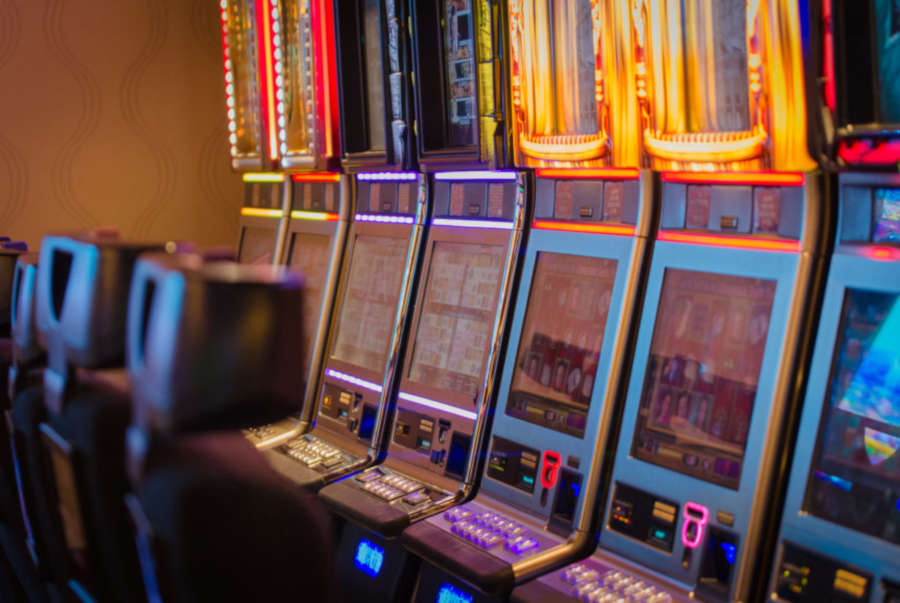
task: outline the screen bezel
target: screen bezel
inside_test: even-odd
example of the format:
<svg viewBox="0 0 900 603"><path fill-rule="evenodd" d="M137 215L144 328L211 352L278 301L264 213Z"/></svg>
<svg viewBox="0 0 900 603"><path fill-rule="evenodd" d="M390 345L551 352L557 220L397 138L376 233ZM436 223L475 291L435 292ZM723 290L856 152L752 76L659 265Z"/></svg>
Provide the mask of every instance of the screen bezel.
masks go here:
<svg viewBox="0 0 900 603"><path fill-rule="evenodd" d="M240 222L240 227L236 254L238 262L243 263L248 263L242 257L242 253L246 237L249 230L255 230L264 231L270 234L272 246L271 249L272 259L271 264L276 264L280 263L281 258L276 257L275 252L277 251L279 228L282 219L268 218L257 216L242 216Z"/></svg>
<svg viewBox="0 0 900 603"><path fill-rule="evenodd" d="M781 363L780 352L790 316L795 280L800 260L800 254L747 250L657 241L649 272L641 322L627 391L611 481L639 487L652 483L652 494L663 494L679 502L696 501L712 510L725 509L734 515L734 531L746 533L760 489L766 485L759 483L760 475L766 468L758 464L775 437L771 432L780 424L776 417L771 417ZM631 456L636 424L640 407L664 276L666 268L775 280L776 284L768 333L747 440L739 485L735 490L661 467ZM629 556L639 556L651 566L675 576L687 577L680 560L685 546L678 537L672 552L649 550L646 544L607 528L612 496L609 492L603 508L605 530L601 532L601 543ZM635 475L640 476L640 482L635 482Z"/></svg>

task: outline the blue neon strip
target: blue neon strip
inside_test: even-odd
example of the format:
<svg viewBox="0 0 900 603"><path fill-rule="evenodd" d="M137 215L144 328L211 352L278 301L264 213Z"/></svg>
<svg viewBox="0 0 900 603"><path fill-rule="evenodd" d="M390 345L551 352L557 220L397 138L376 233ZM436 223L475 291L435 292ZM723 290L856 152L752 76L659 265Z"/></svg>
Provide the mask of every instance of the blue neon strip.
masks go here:
<svg viewBox="0 0 900 603"><path fill-rule="evenodd" d="M447 404L404 392L400 392L398 398L430 408L441 411L474 421L477 416L476 412L463 410Z"/></svg>
<svg viewBox="0 0 900 603"><path fill-rule="evenodd" d="M818 471L814 471L814 475L817 479L831 483L833 485L846 491L850 491L852 488L852 482L842 478L829 474L816 470Z"/></svg>
<svg viewBox="0 0 900 603"><path fill-rule="evenodd" d="M517 177L517 173L513 171L502 171L476 170L474 171L457 171L439 172L435 174L435 179L441 181L515 181Z"/></svg>
<svg viewBox="0 0 900 603"><path fill-rule="evenodd" d="M433 218L431 222L432 226L440 226L459 227L489 229L511 230L513 226L512 222L505 221L483 220L444 218Z"/></svg>
<svg viewBox="0 0 900 603"><path fill-rule="evenodd" d="M356 176L358 181L416 181L418 174L415 172L374 172L372 173L361 173Z"/></svg>
<svg viewBox="0 0 900 603"><path fill-rule="evenodd" d="M333 369L326 369L326 375L335 379L343 381L378 393L382 393L382 386L356 377Z"/></svg>
<svg viewBox="0 0 900 603"><path fill-rule="evenodd" d="M414 218L409 216L387 215L375 214L355 214L354 221L359 222L386 223L393 224L414 224Z"/></svg>

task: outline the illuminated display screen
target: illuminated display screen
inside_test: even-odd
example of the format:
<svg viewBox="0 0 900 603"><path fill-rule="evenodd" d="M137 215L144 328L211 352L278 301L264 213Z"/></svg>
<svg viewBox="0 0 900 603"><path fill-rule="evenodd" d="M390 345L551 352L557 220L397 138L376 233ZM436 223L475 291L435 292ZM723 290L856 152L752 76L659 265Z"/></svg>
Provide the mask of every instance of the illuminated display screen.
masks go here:
<svg viewBox="0 0 900 603"><path fill-rule="evenodd" d="M303 316L303 356L306 363L303 371L308 371L311 361L312 350L322 305L326 278L330 264L331 238L325 235L318 235L299 233L294 236L289 266L300 271L304 275Z"/></svg>
<svg viewBox="0 0 900 603"><path fill-rule="evenodd" d="M845 296L816 450L812 463L804 507L811 514L896 544L900 544L900 410L900 296L850 288Z"/></svg>
<svg viewBox="0 0 900 603"><path fill-rule="evenodd" d="M440 588L436 599L436 603L472 603L474 597L449 584L443 584Z"/></svg>
<svg viewBox="0 0 900 603"><path fill-rule="evenodd" d="M889 242L900 243L900 189L875 189L874 195L875 201L876 221L873 236L873 242Z"/></svg>
<svg viewBox="0 0 900 603"><path fill-rule="evenodd" d="M247 264L272 264L275 245L276 230L270 229L248 227L243 229L240 246L239 255L239 262Z"/></svg>
<svg viewBox="0 0 900 603"><path fill-rule="evenodd" d="M610 305L617 264L616 260L541 252L537 259L505 414L551 429L579 437L583 437Z"/></svg>
<svg viewBox="0 0 900 603"><path fill-rule="evenodd" d="M393 237L360 235L355 240L349 274L338 319L336 336L332 356L337 359L381 373L385 368L387 349L390 342L407 252L407 239Z"/></svg>
<svg viewBox="0 0 900 603"><path fill-rule="evenodd" d="M414 341L414 348L408 376L413 381L471 396L475 399L481 386L485 358L489 348L506 248L498 246L438 241L434 244L422 308Z"/></svg>
<svg viewBox="0 0 900 603"><path fill-rule="evenodd" d="M633 441L632 454L639 459L722 486L737 490L765 347L776 285L775 281L685 270L666 269Z"/></svg>
<svg viewBox="0 0 900 603"><path fill-rule="evenodd" d="M258 153L261 145L260 137L259 90L257 75L255 4L253 0L228 1L228 43L231 68L234 106L229 108L234 110L235 138L231 141L239 156Z"/></svg>
<svg viewBox="0 0 900 603"><path fill-rule="evenodd" d="M878 103L879 121L889 123L895 123L900 122L900 4L894 0L875 0L873 3L875 12L876 40L879 87Z"/></svg>
<svg viewBox="0 0 900 603"><path fill-rule="evenodd" d="M539 160L581 160L597 158L607 152L607 141L601 114L602 102L596 91L603 88L603 76L598 57L601 9L592 10L591 0L511 0L510 5L512 31L513 84L519 93L513 95L517 107L518 147L526 156Z"/></svg>
<svg viewBox="0 0 900 603"><path fill-rule="evenodd" d="M540 452L506 439L494 436L491 449L488 459L487 476L529 493L534 491L540 457Z"/></svg>
<svg viewBox="0 0 900 603"><path fill-rule="evenodd" d="M385 129L384 86L382 65L381 30L378 0L364 0L364 29L363 33L365 58L365 77L367 101L367 124L369 147L370 151L384 149L386 145Z"/></svg>
<svg viewBox="0 0 900 603"><path fill-rule="evenodd" d="M443 41L445 84L448 96L448 140L451 145L456 146L470 145L475 143L475 127L477 114L475 68L475 55L472 0L443 0Z"/></svg>
<svg viewBox="0 0 900 603"><path fill-rule="evenodd" d="M361 571L371 577L375 577L380 573L384 560L384 549L366 539L361 539L357 546L354 558L354 565Z"/></svg>
<svg viewBox="0 0 900 603"><path fill-rule="evenodd" d="M283 54L284 75L283 98L285 124L283 128L286 135L283 152L292 154L309 152L312 122L308 121L308 115L304 109L312 110L314 106L314 88L311 23L309 0L282 0L280 31L286 42L280 46Z"/></svg>

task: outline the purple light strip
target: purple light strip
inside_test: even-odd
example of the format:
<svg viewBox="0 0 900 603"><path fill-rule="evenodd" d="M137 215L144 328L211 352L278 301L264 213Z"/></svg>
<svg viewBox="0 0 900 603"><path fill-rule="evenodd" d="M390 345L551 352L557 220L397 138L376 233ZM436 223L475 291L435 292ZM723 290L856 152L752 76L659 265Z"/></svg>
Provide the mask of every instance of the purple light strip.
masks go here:
<svg viewBox="0 0 900 603"><path fill-rule="evenodd" d="M401 399L430 408L441 411L474 421L477 416L476 412L463 410L447 404L404 392L400 392L398 396Z"/></svg>
<svg viewBox="0 0 900 603"><path fill-rule="evenodd" d="M378 393L382 393L382 386L333 369L326 369L325 373L328 376Z"/></svg>
<svg viewBox="0 0 900 603"><path fill-rule="evenodd" d="M360 173L356 175L358 181L415 181L419 175L415 172L373 172L371 173Z"/></svg>
<svg viewBox="0 0 900 603"><path fill-rule="evenodd" d="M435 179L442 181L454 180L459 181L515 181L518 174L514 171L500 171L478 170L472 171L457 171L439 172L435 174Z"/></svg>
<svg viewBox="0 0 900 603"><path fill-rule="evenodd" d="M410 216L384 215L374 214L356 214L354 220L358 222L372 222L379 223L402 224L414 224L414 218Z"/></svg>
<svg viewBox="0 0 900 603"><path fill-rule="evenodd" d="M511 230L513 226L513 222L505 221L481 220L465 219L443 218L433 218L431 222L432 226L466 227L469 228L495 229L504 230Z"/></svg>

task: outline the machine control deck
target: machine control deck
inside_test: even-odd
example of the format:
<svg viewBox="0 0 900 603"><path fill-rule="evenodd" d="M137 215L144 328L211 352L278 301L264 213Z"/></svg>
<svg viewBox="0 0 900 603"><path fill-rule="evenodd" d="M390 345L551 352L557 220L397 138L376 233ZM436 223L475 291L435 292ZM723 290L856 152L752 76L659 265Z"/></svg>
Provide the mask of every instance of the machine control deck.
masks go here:
<svg viewBox="0 0 900 603"><path fill-rule="evenodd" d="M625 570L615 568L593 558L588 558L545 575L536 581L546 587L550 587L559 594L559 600L580 601L591 603L633 602L650 603L671 603L679 600L667 590L659 585L639 577ZM514 591L512 601L531 601L532 584L527 584Z"/></svg>
<svg viewBox="0 0 900 603"><path fill-rule="evenodd" d="M281 451L289 457L320 473L334 473L353 465L358 461L356 457L333 445L319 437L311 434L306 434L291 440L280 447Z"/></svg>
<svg viewBox="0 0 900 603"><path fill-rule="evenodd" d="M260 426L249 428L244 430L244 435L258 448L268 448L289 437L298 430L299 419L286 419L281 421Z"/></svg>
<svg viewBox="0 0 900 603"><path fill-rule="evenodd" d="M426 484L383 466L377 466L369 469L355 476L351 482L364 491L408 513L425 509L430 506L451 499L453 495L445 490Z"/></svg>

